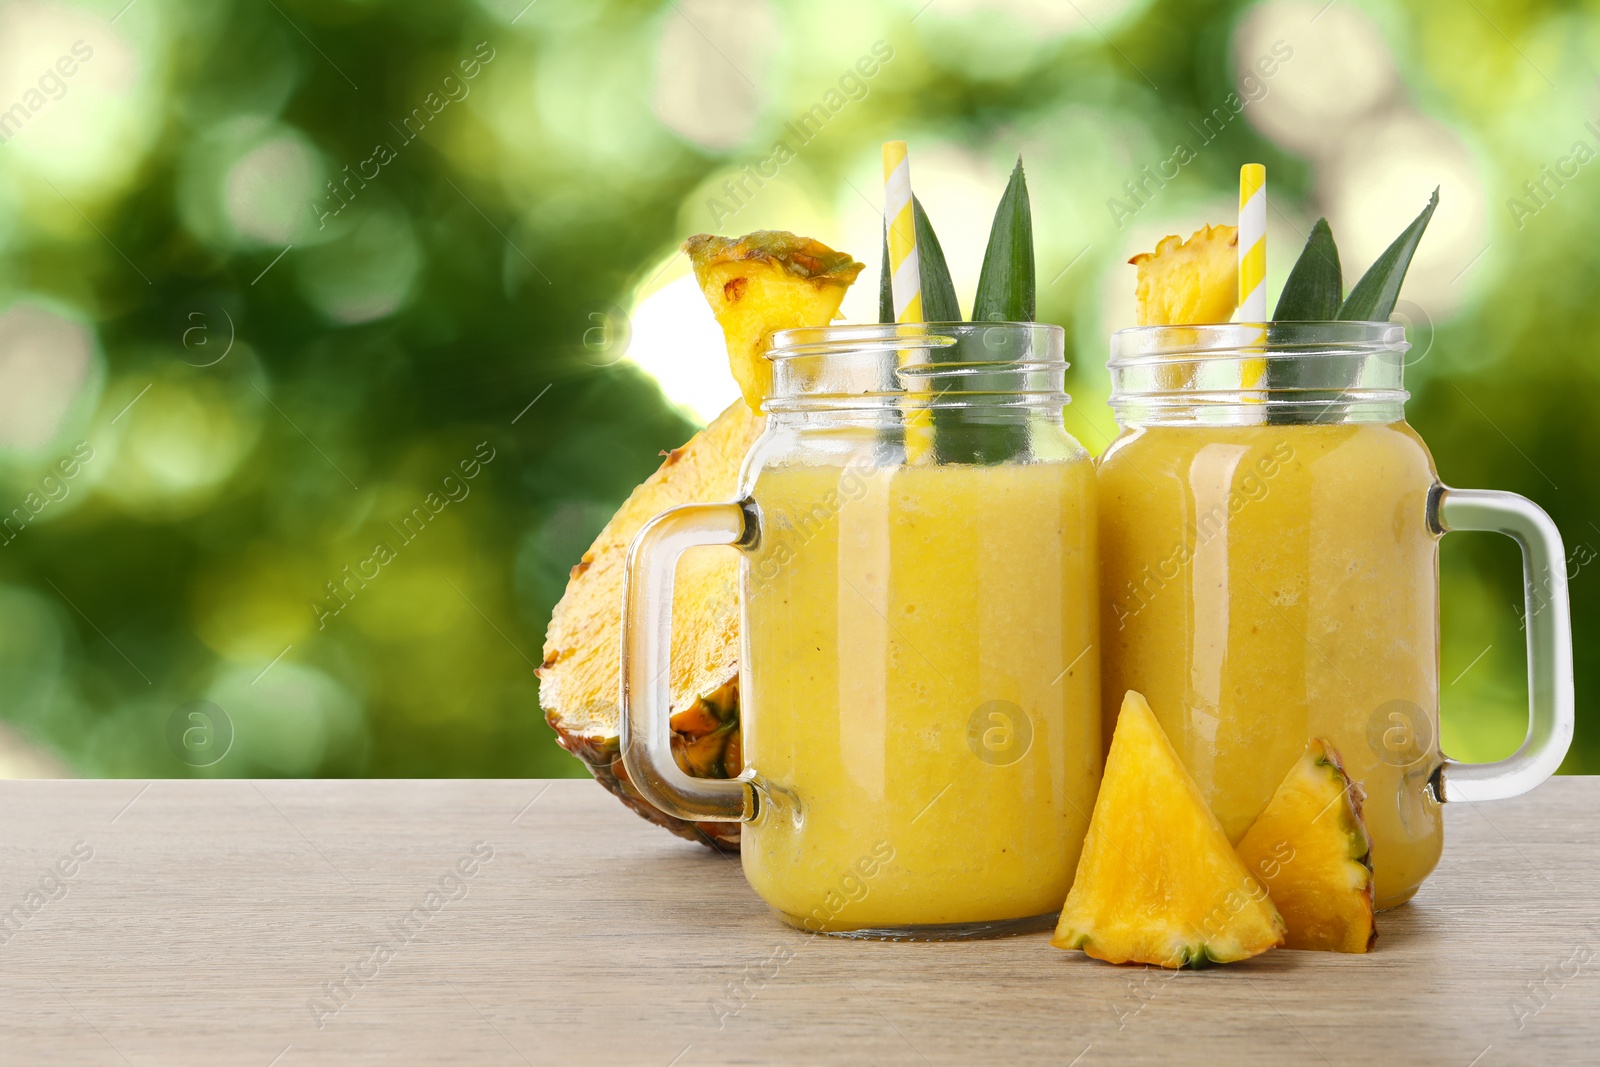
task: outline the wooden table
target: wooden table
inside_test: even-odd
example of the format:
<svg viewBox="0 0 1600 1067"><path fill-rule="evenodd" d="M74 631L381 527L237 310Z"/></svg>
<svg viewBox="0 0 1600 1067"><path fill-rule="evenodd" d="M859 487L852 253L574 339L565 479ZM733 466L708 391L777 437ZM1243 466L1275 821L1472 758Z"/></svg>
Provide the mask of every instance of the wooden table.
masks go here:
<svg viewBox="0 0 1600 1067"><path fill-rule="evenodd" d="M1412 904L1381 917L1379 948L1370 957L1276 951L1242 965L1178 974L1100 964L1050 948L1044 935L969 944L856 943L813 937L779 924L747 889L736 862L650 827L587 781L0 782L5 828L0 903L11 923L0 932L0 1064L216 1065L405 1064L995 1063L1405 1064L1470 1065L1600 1063L1600 779L1562 778L1515 802L1451 806L1444 863Z"/></svg>

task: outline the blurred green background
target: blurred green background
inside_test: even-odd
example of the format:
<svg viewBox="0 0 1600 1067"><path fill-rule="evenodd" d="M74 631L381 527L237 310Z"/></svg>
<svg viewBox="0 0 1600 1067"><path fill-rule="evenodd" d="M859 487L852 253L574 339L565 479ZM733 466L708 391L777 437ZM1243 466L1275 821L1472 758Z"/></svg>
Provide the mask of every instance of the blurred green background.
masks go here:
<svg viewBox="0 0 1600 1067"><path fill-rule="evenodd" d="M0 772L105 775L580 775L541 719L533 667L568 570L630 488L737 393L676 243L692 232L792 228L877 263L880 141L909 140L914 180L969 301L994 203L1018 152L1029 167L1044 319L1066 324L1076 346L1068 427L1098 453L1114 433L1103 366L1108 333L1132 322L1132 253L1233 213L1240 162L1268 164L1273 290L1316 216L1328 215L1352 279L1441 185L1442 203L1413 268L1399 313L1412 327L1411 415L1450 484L1522 491L1553 514L1570 548L1579 698L1600 682L1588 642L1600 626L1596 520L1600 226L1600 4L965 0L671 0L667 3L558 0L146 0L0 3L0 513ZM1519 574L1513 545L1458 536L1444 546L1444 745L1456 757L1488 759L1514 750L1525 723ZM174 736L222 708L232 736L221 759L178 758ZM1600 733L1582 721L1566 770L1600 772ZM853 319L874 316L871 278L845 304Z"/></svg>

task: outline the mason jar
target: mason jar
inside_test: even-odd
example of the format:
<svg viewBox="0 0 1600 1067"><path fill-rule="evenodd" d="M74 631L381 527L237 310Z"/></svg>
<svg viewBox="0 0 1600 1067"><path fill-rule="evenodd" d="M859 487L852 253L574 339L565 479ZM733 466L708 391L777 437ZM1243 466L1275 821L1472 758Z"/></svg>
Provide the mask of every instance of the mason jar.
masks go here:
<svg viewBox="0 0 1600 1067"><path fill-rule="evenodd" d="M1522 794L1555 772L1573 736L1573 691L1566 577L1560 534L1541 508L1512 492L1449 489L1440 484L1428 447L1404 419L1404 330L1378 321L1128 328L1111 339L1112 405L1123 431L1099 462L1105 702L1108 727L1125 690L1142 691L1230 838L1240 839L1312 736L1330 739L1364 792L1379 908L1408 900L1433 869L1442 849L1441 801L1494 799ZM1493 530L1521 545L1528 596L1529 732L1520 750L1507 760L1462 764L1439 753L1439 539L1450 530Z"/></svg>
<svg viewBox="0 0 1600 1067"><path fill-rule="evenodd" d="M974 323L827 327L779 332L769 349L775 372L765 431L744 461L740 500L675 507L648 523L632 545L625 596L622 753L632 782L662 811L693 821L742 820L742 866L753 889L788 923L831 934L904 939L989 936L1050 927L1070 887L1101 772L1095 494L1093 462L1063 426L1063 331L1045 324ZM731 781L685 775L670 755L667 687L673 574L680 552L697 545L728 545L742 553L741 775Z"/></svg>

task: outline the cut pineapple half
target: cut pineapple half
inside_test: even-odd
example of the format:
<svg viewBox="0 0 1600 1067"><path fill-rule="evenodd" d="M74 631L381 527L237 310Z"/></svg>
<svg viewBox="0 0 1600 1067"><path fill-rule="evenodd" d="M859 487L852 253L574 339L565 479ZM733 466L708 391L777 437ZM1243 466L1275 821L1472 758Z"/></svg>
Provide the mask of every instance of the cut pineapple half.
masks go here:
<svg viewBox="0 0 1600 1067"><path fill-rule="evenodd" d="M757 412L771 390L773 368L763 352L770 334L779 329L828 325L837 314L845 294L864 266L816 241L782 231L759 231L734 239L702 234L689 238L682 247L689 254L697 280L724 333L731 368L748 408Z"/></svg>
<svg viewBox="0 0 1600 1067"><path fill-rule="evenodd" d="M766 422L737 401L685 445L668 453L660 468L635 490L575 567L547 631L540 680L540 701L563 746L584 760L599 781L640 814L685 836L732 848L738 841L738 824L706 823L693 826L665 815L641 797L628 780L620 757L618 704L623 573L628 546L643 525L661 511L680 504L734 499L742 460ZM708 777L727 777L739 774L738 666L739 662L738 555L718 547L688 551L679 562L674 590L674 622L670 685L674 752L686 772Z"/></svg>
<svg viewBox="0 0 1600 1067"><path fill-rule="evenodd" d="M1174 234L1161 239L1154 251L1133 256L1129 262L1137 267L1137 324L1141 326L1214 324L1228 322L1238 305L1237 227L1229 225L1206 225L1184 241Z"/></svg>
<svg viewBox="0 0 1600 1067"><path fill-rule="evenodd" d="M1052 944L1113 963L1139 962L1173 968L1239 961L1283 943L1286 929L1265 890L1243 865L1142 696L1129 690L1121 708L1073 886L1067 897Z"/></svg>
<svg viewBox="0 0 1600 1067"><path fill-rule="evenodd" d="M582 759L601 783L641 815L680 834L718 847L737 848L740 838L738 823L688 823L664 814L646 801L629 781L620 754L618 702L622 579L628 547L640 528L656 514L677 504L734 499L743 459L765 426L758 409L770 386L770 365L761 352L768 334L781 329L828 324L862 265L816 241L781 232L758 232L736 240L700 235L685 242L703 291L724 330L731 366L744 396L684 446L669 453L658 471L633 492L575 567L547 631L539 699L561 745ZM738 556L709 547L686 552L677 567L670 683L672 742L675 758L687 773L703 777L735 777L742 769L739 692Z"/></svg>
<svg viewBox="0 0 1600 1067"><path fill-rule="evenodd" d="M1376 937L1374 922L1374 887L1369 838L1361 812L1361 788L1348 779L1336 749L1324 739L1313 739L1236 847L1247 868L1262 879L1287 925L1288 948L1360 953L1369 951Z"/></svg>

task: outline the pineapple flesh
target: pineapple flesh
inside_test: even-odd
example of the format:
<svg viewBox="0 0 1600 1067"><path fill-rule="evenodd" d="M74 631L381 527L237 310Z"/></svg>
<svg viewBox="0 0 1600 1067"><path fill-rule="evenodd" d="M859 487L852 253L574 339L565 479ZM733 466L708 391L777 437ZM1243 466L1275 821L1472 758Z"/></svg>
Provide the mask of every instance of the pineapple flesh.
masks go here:
<svg viewBox="0 0 1600 1067"><path fill-rule="evenodd" d="M697 280L724 333L732 372L751 411L758 411L771 390L773 368L764 353L769 335L777 329L827 325L834 319L847 290L864 266L815 240L780 231L758 231L736 239L703 234L689 238L682 247L689 254Z"/></svg>
<svg viewBox="0 0 1600 1067"><path fill-rule="evenodd" d="M1288 948L1360 953L1370 951L1375 939L1373 878L1370 839L1362 817L1360 787L1348 779L1336 749L1324 739L1313 739L1236 847L1247 868L1264 882L1287 927Z"/></svg>
<svg viewBox="0 0 1600 1067"><path fill-rule="evenodd" d="M1246 869L1178 757L1143 696L1130 690L1122 705L1077 871L1052 942L1058 949L1080 949L1092 957L1112 963L1142 963L1174 968L1240 961L1284 943L1285 926L1260 882Z"/></svg>
<svg viewBox="0 0 1600 1067"><path fill-rule="evenodd" d="M1173 234L1162 239L1153 252L1136 255L1128 261L1137 267L1137 324L1141 326L1214 324L1228 322L1238 304L1237 227L1229 225L1206 225L1185 241Z"/></svg>

